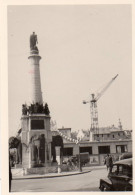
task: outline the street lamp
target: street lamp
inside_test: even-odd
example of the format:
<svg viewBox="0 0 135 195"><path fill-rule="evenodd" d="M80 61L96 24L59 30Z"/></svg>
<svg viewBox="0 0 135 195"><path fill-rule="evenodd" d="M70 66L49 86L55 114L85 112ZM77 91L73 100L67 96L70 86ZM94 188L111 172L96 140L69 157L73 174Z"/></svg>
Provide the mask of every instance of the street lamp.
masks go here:
<svg viewBox="0 0 135 195"><path fill-rule="evenodd" d="M79 150L79 160L78 158L79 162L79 171L82 172L81 162L80 151L80 142L78 142Z"/></svg>

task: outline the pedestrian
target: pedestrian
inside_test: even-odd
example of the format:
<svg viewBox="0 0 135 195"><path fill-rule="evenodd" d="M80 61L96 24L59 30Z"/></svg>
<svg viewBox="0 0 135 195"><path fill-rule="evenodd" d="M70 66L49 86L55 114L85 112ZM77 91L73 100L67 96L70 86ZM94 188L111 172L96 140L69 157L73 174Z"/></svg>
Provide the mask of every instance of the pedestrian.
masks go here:
<svg viewBox="0 0 135 195"><path fill-rule="evenodd" d="M84 163L80 162L80 172L82 172L82 168L83 164Z"/></svg>
<svg viewBox="0 0 135 195"><path fill-rule="evenodd" d="M109 170L110 173L112 169L113 161L111 155L107 154L107 157L105 159L104 165L105 164L107 168L107 172Z"/></svg>
<svg viewBox="0 0 135 195"><path fill-rule="evenodd" d="M104 165L106 165L108 171L108 161L109 155L108 153L104 160Z"/></svg>
<svg viewBox="0 0 135 195"><path fill-rule="evenodd" d="M113 162L112 156L110 154L109 156L109 173L112 172Z"/></svg>

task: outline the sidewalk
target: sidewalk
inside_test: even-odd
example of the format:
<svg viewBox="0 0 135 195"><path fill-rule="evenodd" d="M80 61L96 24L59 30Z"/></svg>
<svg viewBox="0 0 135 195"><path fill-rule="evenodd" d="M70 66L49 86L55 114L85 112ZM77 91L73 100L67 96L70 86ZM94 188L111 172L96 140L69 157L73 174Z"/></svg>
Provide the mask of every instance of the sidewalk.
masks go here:
<svg viewBox="0 0 135 195"><path fill-rule="evenodd" d="M35 174L31 175L19 176L13 176L13 180L17 180L30 179L36 179L40 178L38 179L47 178L61 177L68 176L82 174L88 173L94 170L101 169L105 169L105 166L93 166L89 167L84 167L82 168L82 172L78 171L67 172L55 173L49 173L42 175Z"/></svg>

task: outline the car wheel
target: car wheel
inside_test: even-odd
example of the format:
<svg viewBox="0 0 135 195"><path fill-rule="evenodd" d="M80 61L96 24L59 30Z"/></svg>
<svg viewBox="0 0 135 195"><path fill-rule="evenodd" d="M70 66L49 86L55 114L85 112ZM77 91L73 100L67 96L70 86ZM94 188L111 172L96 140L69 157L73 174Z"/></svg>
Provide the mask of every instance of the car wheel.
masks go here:
<svg viewBox="0 0 135 195"><path fill-rule="evenodd" d="M100 186L100 190L103 191L104 191L105 187L103 184Z"/></svg>
<svg viewBox="0 0 135 195"><path fill-rule="evenodd" d="M103 191L111 191L109 186L102 184L101 183L100 190Z"/></svg>

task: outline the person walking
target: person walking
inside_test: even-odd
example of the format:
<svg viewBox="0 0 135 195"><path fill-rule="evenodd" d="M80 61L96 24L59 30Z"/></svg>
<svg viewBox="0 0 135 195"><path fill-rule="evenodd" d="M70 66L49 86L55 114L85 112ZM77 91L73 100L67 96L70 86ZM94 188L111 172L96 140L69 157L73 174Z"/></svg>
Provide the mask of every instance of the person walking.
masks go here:
<svg viewBox="0 0 135 195"><path fill-rule="evenodd" d="M107 157L105 159L104 165L105 164L107 168L107 172L109 170L110 173L112 169L113 161L111 155L107 154Z"/></svg>
<svg viewBox="0 0 135 195"><path fill-rule="evenodd" d="M112 172L113 162L112 156L110 154L109 156L109 173Z"/></svg>

